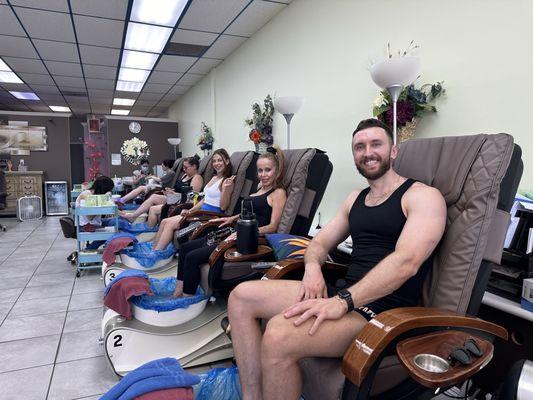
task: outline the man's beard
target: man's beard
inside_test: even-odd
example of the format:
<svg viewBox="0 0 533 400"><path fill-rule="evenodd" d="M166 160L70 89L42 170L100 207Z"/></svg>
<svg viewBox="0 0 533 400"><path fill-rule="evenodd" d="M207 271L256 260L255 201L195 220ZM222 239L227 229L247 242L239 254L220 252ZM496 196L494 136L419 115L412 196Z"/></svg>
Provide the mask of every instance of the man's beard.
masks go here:
<svg viewBox="0 0 533 400"><path fill-rule="evenodd" d="M362 164L356 163L356 167L360 174L364 177L369 180L376 180L382 177L391 167L391 160L388 156L386 160L380 159L382 158L377 158L371 157L373 158L364 158L361 163ZM369 160L374 160L380 163L378 170L374 172L367 172L365 169L364 163Z"/></svg>

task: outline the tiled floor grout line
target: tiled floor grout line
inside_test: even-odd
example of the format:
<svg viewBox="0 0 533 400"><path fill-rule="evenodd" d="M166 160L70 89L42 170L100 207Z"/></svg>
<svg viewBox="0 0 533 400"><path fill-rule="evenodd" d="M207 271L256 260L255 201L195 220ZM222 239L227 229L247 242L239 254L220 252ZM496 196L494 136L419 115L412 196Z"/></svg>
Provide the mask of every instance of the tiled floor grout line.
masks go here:
<svg viewBox="0 0 533 400"><path fill-rule="evenodd" d="M48 384L48 387L46 393L46 398L47 400L50 392L51 384L53 379L59 353L66 323L68 313L68 309L71 301L77 277L76 279L75 277L72 283L72 286L69 299L67 305L67 312L65 312L65 316L61 330L59 341L57 347L56 352L53 363L52 370ZM57 235L52 244L51 248L57 239Z"/></svg>

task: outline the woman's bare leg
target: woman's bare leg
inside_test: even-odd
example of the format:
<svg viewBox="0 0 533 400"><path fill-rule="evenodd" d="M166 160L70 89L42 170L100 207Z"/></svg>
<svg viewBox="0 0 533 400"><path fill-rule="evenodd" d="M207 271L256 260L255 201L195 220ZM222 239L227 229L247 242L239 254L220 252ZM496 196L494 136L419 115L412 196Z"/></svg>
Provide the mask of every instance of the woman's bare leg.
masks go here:
<svg viewBox="0 0 533 400"><path fill-rule="evenodd" d="M156 250L162 250L166 248L168 244L172 242L173 235L175 230L179 229L184 218L180 215L174 217L168 218L162 221L159 229L155 239L153 249Z"/></svg>
<svg viewBox="0 0 533 400"><path fill-rule="evenodd" d="M157 225L162 210L163 204L153 206L149 209L149 213L147 223L149 228L151 228Z"/></svg>
<svg viewBox="0 0 533 400"><path fill-rule="evenodd" d="M140 205L138 209L133 212L127 213L129 212L120 212L119 214L131 222L133 222L137 217L146 212L152 207L158 205L164 204L166 202L166 198L164 195L160 195L154 194L149 199L145 201Z"/></svg>
<svg viewBox="0 0 533 400"><path fill-rule="evenodd" d="M124 203L133 199L140 195L140 194L145 192L146 188L145 186L140 186L138 187L127 194L121 198L121 201Z"/></svg>

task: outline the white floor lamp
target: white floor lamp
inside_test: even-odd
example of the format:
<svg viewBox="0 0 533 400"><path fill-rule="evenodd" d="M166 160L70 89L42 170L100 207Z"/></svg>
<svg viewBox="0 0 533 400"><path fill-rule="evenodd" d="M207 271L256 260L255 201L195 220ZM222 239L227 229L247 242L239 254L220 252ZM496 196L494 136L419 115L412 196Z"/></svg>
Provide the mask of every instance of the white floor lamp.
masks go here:
<svg viewBox="0 0 533 400"><path fill-rule="evenodd" d="M410 84L416 80L420 73L421 67L420 58L411 56L405 56L397 58L389 58L374 64L370 67L370 73L373 80L380 88L385 89L389 92L393 101L393 132L394 144L397 144L397 112L396 108L398 99L404 87Z"/></svg>
<svg viewBox="0 0 533 400"><path fill-rule="evenodd" d="M304 101L304 97L294 96L286 96L284 97L278 97L274 98L273 102L275 110L277 111L285 117L287 124L287 149L290 149L290 123L295 113L299 111L302 106Z"/></svg>
<svg viewBox="0 0 533 400"><path fill-rule="evenodd" d="M167 138L168 143L171 144L174 148L174 158L178 159L177 158L177 154L176 150L177 146L181 143L181 138Z"/></svg>

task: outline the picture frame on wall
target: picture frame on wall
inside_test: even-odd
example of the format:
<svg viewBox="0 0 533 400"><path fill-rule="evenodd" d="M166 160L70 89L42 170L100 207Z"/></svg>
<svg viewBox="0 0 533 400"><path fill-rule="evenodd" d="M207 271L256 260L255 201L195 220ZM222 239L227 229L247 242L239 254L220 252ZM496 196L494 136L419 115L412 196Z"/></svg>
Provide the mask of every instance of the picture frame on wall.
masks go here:
<svg viewBox="0 0 533 400"><path fill-rule="evenodd" d="M46 215L68 215L69 211L68 190L68 186L66 181L45 181L44 185L45 187L45 195Z"/></svg>

